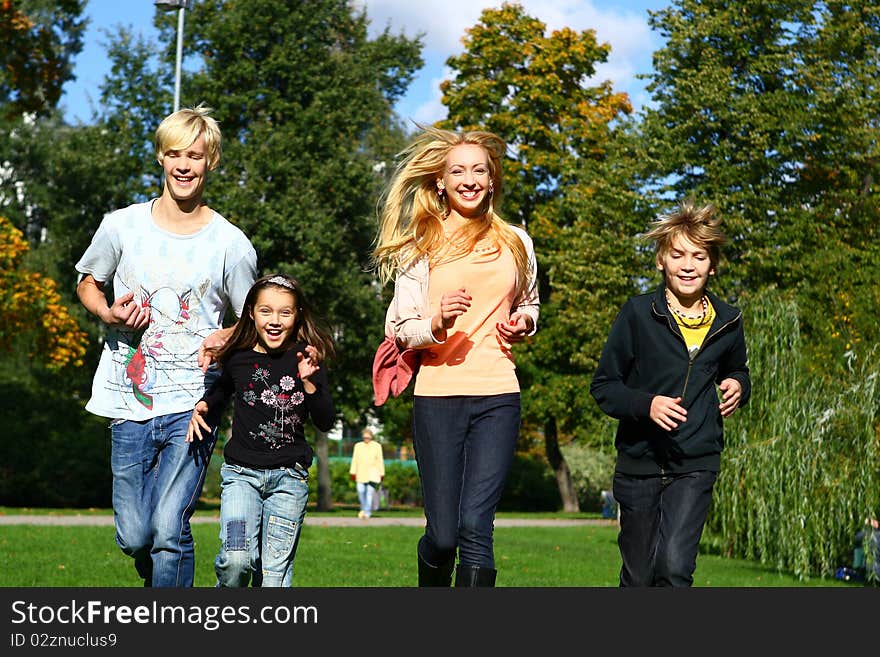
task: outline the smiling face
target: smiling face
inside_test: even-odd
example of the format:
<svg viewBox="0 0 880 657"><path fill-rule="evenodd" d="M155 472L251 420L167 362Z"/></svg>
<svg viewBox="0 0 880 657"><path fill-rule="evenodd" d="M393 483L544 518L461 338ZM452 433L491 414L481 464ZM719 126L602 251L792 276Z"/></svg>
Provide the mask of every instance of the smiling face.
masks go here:
<svg viewBox="0 0 880 657"><path fill-rule="evenodd" d="M671 240L669 247L664 253L658 253L656 261L657 269L664 272L667 288L685 307L701 299L710 277L714 272L707 249L696 245L681 232Z"/></svg>
<svg viewBox="0 0 880 657"><path fill-rule="evenodd" d="M172 149L166 151L160 160L164 170L166 192L176 201L180 203L200 203L204 189L208 165L207 151L204 135L199 135L193 143L187 148L178 150Z"/></svg>
<svg viewBox="0 0 880 657"><path fill-rule="evenodd" d="M464 218L473 218L486 214L486 201L491 185L489 158L484 148L474 144L461 144L451 149L446 158L446 165L442 177L437 180L437 188L445 193L450 211Z"/></svg>
<svg viewBox="0 0 880 657"><path fill-rule="evenodd" d="M257 345L253 348L257 351L265 353L282 350L294 336L294 329L296 318L296 298L292 291L274 286L269 286L259 291L250 315L254 322L257 335Z"/></svg>

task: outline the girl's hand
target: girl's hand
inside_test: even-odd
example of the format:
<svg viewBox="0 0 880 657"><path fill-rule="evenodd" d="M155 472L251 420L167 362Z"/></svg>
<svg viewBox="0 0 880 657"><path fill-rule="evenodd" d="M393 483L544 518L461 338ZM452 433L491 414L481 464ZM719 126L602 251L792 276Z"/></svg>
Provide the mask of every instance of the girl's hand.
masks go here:
<svg viewBox="0 0 880 657"><path fill-rule="evenodd" d="M314 375L320 368L320 364L318 358L316 348L310 345L306 345L305 352L298 352L297 355L299 376L303 383L305 391L310 394L316 390L315 385L310 381L310 377Z"/></svg>
<svg viewBox="0 0 880 657"><path fill-rule="evenodd" d="M205 418L208 412L208 405L203 401L199 401L194 410L187 429L186 442L193 442L195 436L201 441L203 438L202 430L207 431L209 435L211 432L211 426L206 422Z"/></svg>
<svg viewBox="0 0 880 657"><path fill-rule="evenodd" d="M503 341L511 344L523 341L531 331L534 325L533 320L530 316L523 313L513 313L507 323L501 322L497 323L496 327Z"/></svg>
<svg viewBox="0 0 880 657"><path fill-rule="evenodd" d="M668 431L677 428L680 422L684 422L687 418L687 410L680 405L681 397L672 398L667 396L657 395L652 400L650 408L650 416L653 421L663 429Z"/></svg>
<svg viewBox="0 0 880 657"><path fill-rule="evenodd" d="M719 388L722 394L722 399L719 408L722 417L728 417L738 408L741 398L742 387L739 381L733 378L726 378L719 384Z"/></svg>

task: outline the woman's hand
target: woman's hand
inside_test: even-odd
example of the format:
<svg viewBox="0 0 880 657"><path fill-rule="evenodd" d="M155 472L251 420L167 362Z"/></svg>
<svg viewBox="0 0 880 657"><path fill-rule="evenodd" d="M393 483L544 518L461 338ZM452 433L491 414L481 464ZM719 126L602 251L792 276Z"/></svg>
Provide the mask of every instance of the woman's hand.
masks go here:
<svg viewBox="0 0 880 657"><path fill-rule="evenodd" d="M523 341L531 332L534 327L533 318L526 314L517 312L511 315L508 323L500 322L496 323L496 327L502 339L511 344Z"/></svg>
<svg viewBox="0 0 880 657"><path fill-rule="evenodd" d="M440 312L432 318L432 331L436 334L440 333L452 328L457 318L465 313L470 307L472 298L466 291L464 287L452 292L444 293L441 298L440 307Z"/></svg>

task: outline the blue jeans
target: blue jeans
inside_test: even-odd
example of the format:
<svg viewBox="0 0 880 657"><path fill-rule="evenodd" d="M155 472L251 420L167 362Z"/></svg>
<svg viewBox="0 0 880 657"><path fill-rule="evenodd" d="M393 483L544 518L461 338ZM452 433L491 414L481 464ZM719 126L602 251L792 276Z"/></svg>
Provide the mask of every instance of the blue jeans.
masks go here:
<svg viewBox="0 0 880 657"><path fill-rule="evenodd" d="M190 520L201 491L215 441L214 435L204 441L185 442L187 427L192 413L188 411L158 417L143 421L114 421L111 425L111 466L113 477L112 495L117 543L124 553L134 558L136 568L146 586L165 587L192 587L194 578L194 551Z"/></svg>
<svg viewBox="0 0 880 657"><path fill-rule="evenodd" d="M615 472L613 483L613 495L620 508L620 527L618 543L622 559L620 586L692 586L700 539L707 514L717 473L706 470L684 473L650 476L636 476Z"/></svg>
<svg viewBox="0 0 880 657"><path fill-rule="evenodd" d="M366 482L360 483L359 481L356 485L360 508L368 518L370 517L372 512L373 498L376 493L375 488L370 483Z"/></svg>
<svg viewBox="0 0 880 657"><path fill-rule="evenodd" d="M256 469L225 463L221 468L221 546L215 561L218 587L246 587L249 583L256 587L291 587L294 560L308 499L308 471L302 468Z"/></svg>
<svg viewBox="0 0 880 657"><path fill-rule="evenodd" d="M460 564L494 569L493 538L495 511L502 494L519 435L521 410L519 393L485 396L415 397L413 409L413 443L421 481L427 529L418 546L419 555L428 565L437 566L455 558L456 548Z"/></svg>

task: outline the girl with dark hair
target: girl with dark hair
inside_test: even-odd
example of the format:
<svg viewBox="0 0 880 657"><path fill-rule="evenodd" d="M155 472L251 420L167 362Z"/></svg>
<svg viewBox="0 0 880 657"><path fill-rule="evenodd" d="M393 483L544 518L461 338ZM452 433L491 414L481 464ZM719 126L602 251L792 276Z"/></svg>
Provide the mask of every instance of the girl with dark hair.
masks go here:
<svg viewBox="0 0 880 657"><path fill-rule="evenodd" d="M186 440L202 439L203 432L210 432L228 398L235 396L232 436L224 449L225 462L221 468L221 547L214 564L219 587L259 586L291 587L293 565L308 498L308 471L314 454L305 437L305 421L309 418L322 431L330 430L336 418L326 374L320 364L335 353L329 331L321 325L295 278L275 273L255 281L246 298L242 314L229 340L218 350L214 358L222 367L222 375L195 406Z"/></svg>

